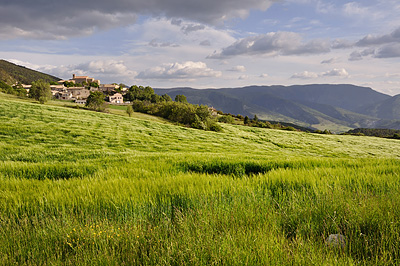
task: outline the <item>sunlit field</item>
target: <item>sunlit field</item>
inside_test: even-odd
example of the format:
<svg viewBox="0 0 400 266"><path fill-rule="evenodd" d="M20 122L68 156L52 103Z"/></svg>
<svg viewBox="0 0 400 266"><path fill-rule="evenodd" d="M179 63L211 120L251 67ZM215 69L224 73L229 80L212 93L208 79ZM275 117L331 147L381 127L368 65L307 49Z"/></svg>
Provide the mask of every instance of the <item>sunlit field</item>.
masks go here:
<svg viewBox="0 0 400 266"><path fill-rule="evenodd" d="M51 103L44 106L0 93L0 265L400 265L400 141L371 137L324 135L221 124L223 131L216 133L182 127L142 114L128 117L122 109L115 113L101 113L71 108ZM342 234L346 240L342 245L332 245L325 240L332 234Z"/></svg>

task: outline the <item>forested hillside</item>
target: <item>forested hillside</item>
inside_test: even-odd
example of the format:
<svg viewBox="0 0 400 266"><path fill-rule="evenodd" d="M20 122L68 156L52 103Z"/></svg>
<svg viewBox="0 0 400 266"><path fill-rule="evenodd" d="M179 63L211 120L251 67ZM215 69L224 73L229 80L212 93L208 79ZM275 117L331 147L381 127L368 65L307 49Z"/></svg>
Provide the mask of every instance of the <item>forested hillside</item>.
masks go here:
<svg viewBox="0 0 400 266"><path fill-rule="evenodd" d="M41 79L47 82L57 81L61 79L60 78L39 72L28 68L11 63L5 60L0 60L0 81L4 81L6 83L10 85L14 84L18 82L22 84L30 84L34 81Z"/></svg>

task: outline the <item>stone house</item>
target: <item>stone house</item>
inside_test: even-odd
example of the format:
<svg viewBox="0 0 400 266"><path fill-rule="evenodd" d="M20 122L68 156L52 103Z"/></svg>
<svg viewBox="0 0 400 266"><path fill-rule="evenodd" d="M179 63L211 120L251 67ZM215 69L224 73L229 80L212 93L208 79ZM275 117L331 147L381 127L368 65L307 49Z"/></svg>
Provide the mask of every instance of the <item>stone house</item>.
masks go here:
<svg viewBox="0 0 400 266"><path fill-rule="evenodd" d="M110 103L119 104L123 104L123 98L122 94L118 93L114 94L113 96L109 96L109 101Z"/></svg>

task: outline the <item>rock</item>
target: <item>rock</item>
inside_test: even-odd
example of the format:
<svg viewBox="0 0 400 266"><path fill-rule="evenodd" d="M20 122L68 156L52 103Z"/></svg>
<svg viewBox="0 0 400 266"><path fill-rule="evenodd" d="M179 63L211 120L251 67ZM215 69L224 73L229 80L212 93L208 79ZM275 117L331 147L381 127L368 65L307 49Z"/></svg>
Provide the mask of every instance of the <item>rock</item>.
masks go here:
<svg viewBox="0 0 400 266"><path fill-rule="evenodd" d="M346 240L344 236L340 234L330 234L326 240L325 240L327 245L332 247L336 247L345 248L346 246Z"/></svg>

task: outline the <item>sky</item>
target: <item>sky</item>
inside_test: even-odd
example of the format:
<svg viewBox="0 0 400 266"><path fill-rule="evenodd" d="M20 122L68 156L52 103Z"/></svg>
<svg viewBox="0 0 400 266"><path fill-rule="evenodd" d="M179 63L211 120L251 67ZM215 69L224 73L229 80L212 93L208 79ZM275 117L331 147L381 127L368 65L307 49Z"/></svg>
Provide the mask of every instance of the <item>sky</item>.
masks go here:
<svg viewBox="0 0 400 266"><path fill-rule="evenodd" d="M391 95L400 94L400 6L399 0L365 0L361 1L327 0L115 0L66 0L62 1L46 0L0 0L0 58L65 79L71 79L73 74L94 77L104 83L123 83L129 86L134 85L150 86L156 88L190 87L199 89L237 87L252 85L338 84L343 83L369 87L377 91Z"/></svg>

